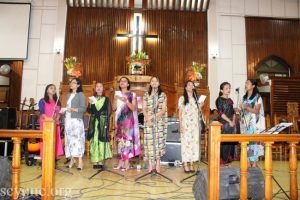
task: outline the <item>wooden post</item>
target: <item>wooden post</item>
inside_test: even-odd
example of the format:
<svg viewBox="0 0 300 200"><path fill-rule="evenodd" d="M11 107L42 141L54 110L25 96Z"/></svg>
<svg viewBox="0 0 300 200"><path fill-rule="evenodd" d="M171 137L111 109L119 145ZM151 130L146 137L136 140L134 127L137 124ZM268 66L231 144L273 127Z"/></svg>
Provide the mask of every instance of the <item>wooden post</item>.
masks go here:
<svg viewBox="0 0 300 200"><path fill-rule="evenodd" d="M247 200L248 193L247 189L248 189L247 179L248 175L248 161L247 150L247 146L248 142L241 142L241 147L240 164L240 199L243 200Z"/></svg>
<svg viewBox="0 0 300 200"><path fill-rule="evenodd" d="M209 143L208 148L209 146L208 155L208 199L211 200L219 200L219 195L220 189L219 191L220 175L220 146L221 128L222 124L216 121L215 121L210 124Z"/></svg>
<svg viewBox="0 0 300 200"><path fill-rule="evenodd" d="M52 120L45 121L44 120L43 137L43 145L42 166L42 189L41 193L42 197L43 200L53 200L55 195L55 152L56 130L56 125L54 121Z"/></svg>
<svg viewBox="0 0 300 200"><path fill-rule="evenodd" d="M295 142L291 142L289 146L290 150L289 159L290 177L290 199L293 200L297 200L298 198L298 193L297 176L297 159L296 144Z"/></svg>
<svg viewBox="0 0 300 200"><path fill-rule="evenodd" d="M272 200L273 191L272 186L272 146L273 142L265 142L265 199L268 200Z"/></svg>
<svg viewBox="0 0 300 200"><path fill-rule="evenodd" d="M16 200L17 200L19 196L20 185L20 169L21 151L21 138L17 137L12 137L14 145L13 148L12 168L12 194L11 199Z"/></svg>

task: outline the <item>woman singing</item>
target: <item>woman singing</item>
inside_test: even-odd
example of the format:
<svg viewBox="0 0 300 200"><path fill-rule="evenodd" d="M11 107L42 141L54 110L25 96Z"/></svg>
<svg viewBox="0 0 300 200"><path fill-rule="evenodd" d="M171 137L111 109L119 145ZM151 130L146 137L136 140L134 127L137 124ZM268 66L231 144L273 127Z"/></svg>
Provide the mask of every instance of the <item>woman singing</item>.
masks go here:
<svg viewBox="0 0 300 200"><path fill-rule="evenodd" d="M119 81L119 87L120 91L115 91L114 103L114 107L116 110L116 118L115 116L116 124L116 135L117 143L119 158L119 164L113 169L122 169L122 171L126 171L130 169L129 160L132 158L140 154L141 153L139 132L137 110L137 103L136 94L130 91L130 80L126 77L122 77Z"/></svg>
<svg viewBox="0 0 300 200"><path fill-rule="evenodd" d="M257 80L246 80L245 87L246 93L243 97L242 104L238 105L241 110L241 133L250 134L258 134L265 130L265 121L263 105L262 98L259 93L257 86ZM248 167L256 167L257 162L260 156L264 155L264 146L260 143L250 142L247 148L248 154Z"/></svg>
<svg viewBox="0 0 300 200"><path fill-rule="evenodd" d="M60 128L60 121L59 123L60 114L59 114L61 107L61 103L58 99L56 92L56 88L54 84L50 84L48 85L47 85L45 90L44 97L39 101L40 119L40 130L43 130L43 121L49 119L53 119L53 117L55 117L56 125L56 149L55 154L56 158L64 154L62 145L61 141ZM40 156L42 159L43 149L43 143L41 140L40 145Z"/></svg>
<svg viewBox="0 0 300 200"><path fill-rule="evenodd" d="M108 136L109 131L111 108L110 100L103 95L103 84L98 82L96 85L94 99L89 99L89 104L87 110L91 115L89 124L89 128L87 138L90 142L90 152L91 156L90 158L94 169L102 168L102 162L104 159L111 158L112 154L109 143L109 134Z"/></svg>
<svg viewBox="0 0 300 200"><path fill-rule="evenodd" d="M218 121L223 124L221 131L221 133L226 134L231 134L235 133L235 113L233 107L233 102L231 98L229 98L231 87L230 83L226 82L224 82L220 85L220 89L219 96L216 100L216 106L218 110ZM221 152L221 163L226 165L232 161L233 160L234 144L230 143L222 143L220 148Z"/></svg>
<svg viewBox="0 0 300 200"><path fill-rule="evenodd" d="M193 162L198 161L200 152L199 147L199 135L201 131L201 124L199 123L202 116L200 112L198 110L197 103L196 99L194 95L194 91L195 87L193 81L186 81L184 87L184 96L180 97L178 102L179 116L179 122L181 137L181 150L182 160L184 164L184 173L194 172ZM200 110L203 104L199 104Z"/></svg>
<svg viewBox="0 0 300 200"><path fill-rule="evenodd" d="M150 84L148 92L146 92L143 98L143 110L145 126L144 131L144 142L145 160L149 160L149 172L153 171L153 165L152 161L157 162L155 167L157 172L160 172L160 159L165 153L166 140L167 128L167 98L165 93L161 89L158 77L151 77Z"/></svg>
<svg viewBox="0 0 300 200"><path fill-rule="evenodd" d="M82 156L84 155L85 145L84 147L85 141L85 135L83 119L83 115L86 110L86 103L82 88L82 83L80 79L75 78L70 81L70 93L67 97L67 104L66 106L67 110L65 116L65 151L66 157L71 159L69 163L68 168L72 168L75 162L74 158L78 158L78 162L77 169L81 171L83 167L83 163Z"/></svg>

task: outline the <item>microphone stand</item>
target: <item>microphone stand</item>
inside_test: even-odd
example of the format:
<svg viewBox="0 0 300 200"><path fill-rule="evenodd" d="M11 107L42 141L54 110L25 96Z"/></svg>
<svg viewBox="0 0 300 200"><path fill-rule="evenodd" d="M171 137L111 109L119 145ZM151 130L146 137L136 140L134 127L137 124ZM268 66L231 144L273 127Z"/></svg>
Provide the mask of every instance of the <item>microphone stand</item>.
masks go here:
<svg viewBox="0 0 300 200"><path fill-rule="evenodd" d="M202 129L201 124L201 120L200 122L201 118L200 115L202 115L200 107L199 108L198 98L195 92L195 89L193 89L193 96L195 99L197 107L198 115L199 115L198 118L199 134L199 159L197 169L194 174L191 175L185 178L180 181L182 183L187 180L195 176L199 176L198 175L200 172L200 162L202 162L207 165L208 165L208 163L203 161L201 158L201 133Z"/></svg>
<svg viewBox="0 0 300 200"><path fill-rule="evenodd" d="M88 179L90 180L97 175L102 172L106 172L105 171L109 172L113 174L120 175L118 176L124 177L124 175L118 173L108 169L106 165L106 148L107 144L106 144L108 141L108 132L110 131L106 130L105 134L104 151L104 156L102 168L100 169L90 177ZM108 118L109 119L108 113L106 110L106 121L109 126L109 122ZM100 123L100 121L101 113L99 117L98 123ZM98 130L98 134L100 134L100 130Z"/></svg>
<svg viewBox="0 0 300 200"><path fill-rule="evenodd" d="M60 94L57 98L54 108L52 116L52 118L55 122L55 126L57 126L56 122L57 112L57 106L60 96ZM55 170L56 170L69 174L73 175L73 173L65 170L57 166L57 160L55 163ZM56 141L55 144L56 146Z"/></svg>
<svg viewBox="0 0 300 200"><path fill-rule="evenodd" d="M136 182L140 179L149 175L153 176L158 175L170 181L171 182L173 182L173 180L164 175L159 172L157 172L156 167L154 168L153 166L156 166L157 161L155 155L156 157L156 150L155 143L158 126L157 128L157 117L156 119L157 109L158 107L156 97L158 100L157 88L153 88L155 95L153 97L153 103L154 107L153 110L154 118L154 122L152 127L153 139L153 153L152 167L153 169L151 171L136 178L135 177L135 182Z"/></svg>

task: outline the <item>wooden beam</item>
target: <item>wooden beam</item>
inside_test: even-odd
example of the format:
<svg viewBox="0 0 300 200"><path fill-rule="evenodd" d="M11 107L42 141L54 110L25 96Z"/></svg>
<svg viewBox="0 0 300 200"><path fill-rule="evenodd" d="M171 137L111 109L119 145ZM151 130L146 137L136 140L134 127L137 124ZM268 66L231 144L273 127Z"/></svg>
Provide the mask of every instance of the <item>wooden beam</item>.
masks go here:
<svg viewBox="0 0 300 200"><path fill-rule="evenodd" d="M194 10L196 13L197 10L198 0L195 0L194 6ZM199 1L200 1L201 0L199 0Z"/></svg>
<svg viewBox="0 0 300 200"><path fill-rule="evenodd" d="M192 0L188 0L190 3L189 7L189 11L191 11L192 7Z"/></svg>
<svg viewBox="0 0 300 200"><path fill-rule="evenodd" d="M220 173L220 144L221 128L222 124L219 122L215 121L210 124L209 143L208 148L208 199L213 200L217 200L219 199L219 195Z"/></svg>
<svg viewBox="0 0 300 200"><path fill-rule="evenodd" d="M209 8L210 0L207 0L206 12Z"/></svg>
<svg viewBox="0 0 300 200"><path fill-rule="evenodd" d="M148 0L142 0L142 7L143 9L147 9L148 7Z"/></svg>
<svg viewBox="0 0 300 200"><path fill-rule="evenodd" d="M14 137L13 140L13 145L14 143L13 149L12 168L12 190L11 199L15 200L19 199L20 185L20 170L21 152L21 138L19 137Z"/></svg>
<svg viewBox="0 0 300 200"><path fill-rule="evenodd" d="M129 8L132 9L134 8L134 0L129 0Z"/></svg>
<svg viewBox="0 0 300 200"><path fill-rule="evenodd" d="M175 9L176 3L175 5L176 1L177 0L173 0L172 5L172 10L176 10Z"/></svg>
<svg viewBox="0 0 300 200"><path fill-rule="evenodd" d="M273 142L266 142L265 145L265 199L268 200L272 200L273 195L272 180L272 146ZM246 198L247 200L247 195Z"/></svg>
<svg viewBox="0 0 300 200"><path fill-rule="evenodd" d="M203 6L204 0L201 0L200 7L199 13L200 12L202 12L202 8Z"/></svg>
<svg viewBox="0 0 300 200"><path fill-rule="evenodd" d="M289 157L289 161L290 179L290 199L298 199L298 192L297 175L297 153L296 144L295 142L291 142L289 146L290 150Z"/></svg>
<svg viewBox="0 0 300 200"><path fill-rule="evenodd" d="M0 131L0 137L12 137L10 138L14 137L27 138L42 138L42 131L36 130L7 130L3 129L1 130Z"/></svg>
<svg viewBox="0 0 300 200"><path fill-rule="evenodd" d="M187 9L187 0L184 0L184 5L183 10L186 11Z"/></svg>
<svg viewBox="0 0 300 200"><path fill-rule="evenodd" d="M242 142L241 145L240 163L240 199L242 200L246 200L247 198L247 185L248 169L248 165L247 150L247 146L248 142Z"/></svg>
<svg viewBox="0 0 300 200"><path fill-rule="evenodd" d="M252 135L246 134L223 134L222 133L220 142L244 142L248 141L259 142L271 142L269 141L276 142L280 142L284 141L289 142L299 142L300 140L300 134L265 134L261 133L263 134L256 134Z"/></svg>
<svg viewBox="0 0 300 200"><path fill-rule="evenodd" d="M56 123L52 120L48 121L45 121L43 127L43 148L42 163L43 161L42 168L42 199L45 200L54 200L55 194L55 152L56 130Z"/></svg>

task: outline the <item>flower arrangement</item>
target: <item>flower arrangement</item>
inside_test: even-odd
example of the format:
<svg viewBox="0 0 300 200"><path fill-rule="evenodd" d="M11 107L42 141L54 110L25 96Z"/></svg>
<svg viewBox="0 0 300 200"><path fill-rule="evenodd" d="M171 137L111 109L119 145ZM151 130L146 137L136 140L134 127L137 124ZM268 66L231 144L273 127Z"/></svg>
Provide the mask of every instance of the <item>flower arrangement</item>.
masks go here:
<svg viewBox="0 0 300 200"><path fill-rule="evenodd" d="M206 64L200 64L197 62L193 61L191 67L190 65L187 69L187 78L188 80L197 81L203 79L203 74L206 67Z"/></svg>
<svg viewBox="0 0 300 200"><path fill-rule="evenodd" d="M149 56L144 52L142 51L133 51L132 54L126 57L127 63L129 67L129 74L140 74L138 75L144 74L145 76L146 72L146 68L149 66L150 62Z"/></svg>
<svg viewBox="0 0 300 200"><path fill-rule="evenodd" d="M78 78L80 75L81 77L81 66L79 62L78 64L78 60L76 56L71 56L67 58L66 58L63 62L67 70L67 74L70 76L72 76Z"/></svg>
<svg viewBox="0 0 300 200"><path fill-rule="evenodd" d="M131 53L133 54L130 55L130 59L134 60L139 59L139 60L148 59L148 56L145 52L141 51L137 51L139 52L135 51Z"/></svg>

